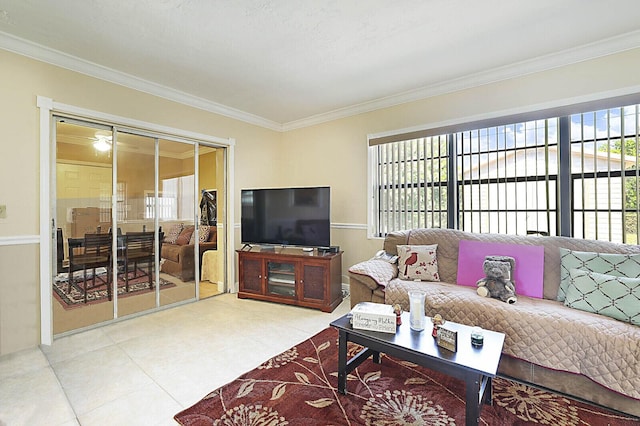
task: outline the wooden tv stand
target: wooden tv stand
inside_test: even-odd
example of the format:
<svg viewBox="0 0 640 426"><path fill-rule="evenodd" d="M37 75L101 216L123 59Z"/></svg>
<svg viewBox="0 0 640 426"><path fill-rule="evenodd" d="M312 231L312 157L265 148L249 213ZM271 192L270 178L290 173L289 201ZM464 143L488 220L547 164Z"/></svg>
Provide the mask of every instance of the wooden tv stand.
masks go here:
<svg viewBox="0 0 640 426"><path fill-rule="evenodd" d="M342 302L341 269L342 252L322 254L316 249L308 253L299 248L286 248L264 249L254 247L250 250L237 250L239 261L239 298L248 298L319 309L325 312L331 312Z"/></svg>

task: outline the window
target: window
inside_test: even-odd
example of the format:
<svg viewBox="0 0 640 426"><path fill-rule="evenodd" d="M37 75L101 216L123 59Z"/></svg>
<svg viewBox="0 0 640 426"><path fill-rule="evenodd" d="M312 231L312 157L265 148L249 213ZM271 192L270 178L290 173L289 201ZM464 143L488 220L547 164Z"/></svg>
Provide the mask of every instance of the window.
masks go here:
<svg viewBox="0 0 640 426"><path fill-rule="evenodd" d="M376 221L378 225L377 235L383 235L394 230L421 227L447 227L447 180L449 159L446 136L435 136L378 145L375 150L377 169L376 181L378 181L376 197L379 206Z"/></svg>
<svg viewBox="0 0 640 426"><path fill-rule="evenodd" d="M456 129L436 136L423 132L370 139L370 153L374 170L372 176L374 222L372 226L374 235L383 236L391 231L419 227L450 227L472 232L519 234L567 235L585 238L638 244L640 179L640 106L634 105L566 116L545 118L493 126Z"/></svg>
<svg viewBox="0 0 640 426"><path fill-rule="evenodd" d="M180 220L191 221L195 212L193 203L194 197L194 175L189 175L175 178L163 179L162 184L163 191L158 193L159 213L159 220ZM154 192L155 191L145 191L145 218L149 219L153 218L155 213Z"/></svg>
<svg viewBox="0 0 640 426"><path fill-rule="evenodd" d="M639 191L639 110L639 105L631 106L575 115L571 116L571 174L573 211L572 213L573 235L590 239L603 239L617 242L638 243L639 213L638 199Z"/></svg>
<svg viewBox="0 0 640 426"><path fill-rule="evenodd" d="M557 235L557 219L558 123L558 119L548 119L456 133L457 159L457 177L459 212L459 228L466 231L517 234L537 233Z"/></svg>

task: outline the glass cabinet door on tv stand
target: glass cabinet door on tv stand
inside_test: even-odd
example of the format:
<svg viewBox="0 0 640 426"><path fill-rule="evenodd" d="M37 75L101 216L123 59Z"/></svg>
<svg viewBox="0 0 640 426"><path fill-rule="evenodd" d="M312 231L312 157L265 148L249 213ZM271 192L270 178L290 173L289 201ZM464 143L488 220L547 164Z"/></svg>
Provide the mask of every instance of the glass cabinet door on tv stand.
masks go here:
<svg viewBox="0 0 640 426"><path fill-rule="evenodd" d="M291 262L278 262L269 260L267 263L267 292L273 294L291 297L296 297L296 288L295 263Z"/></svg>

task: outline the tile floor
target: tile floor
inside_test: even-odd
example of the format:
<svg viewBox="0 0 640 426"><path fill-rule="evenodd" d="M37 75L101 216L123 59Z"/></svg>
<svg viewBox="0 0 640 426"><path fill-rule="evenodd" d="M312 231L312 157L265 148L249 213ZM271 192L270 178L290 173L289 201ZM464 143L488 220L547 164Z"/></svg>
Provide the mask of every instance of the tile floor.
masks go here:
<svg viewBox="0 0 640 426"><path fill-rule="evenodd" d="M0 425L176 425L172 415L196 402L209 392L327 327L330 321L349 311L348 298L331 314L308 309L251 300L240 300L233 294L223 294L212 298L57 339L52 346L32 349L0 357Z"/></svg>

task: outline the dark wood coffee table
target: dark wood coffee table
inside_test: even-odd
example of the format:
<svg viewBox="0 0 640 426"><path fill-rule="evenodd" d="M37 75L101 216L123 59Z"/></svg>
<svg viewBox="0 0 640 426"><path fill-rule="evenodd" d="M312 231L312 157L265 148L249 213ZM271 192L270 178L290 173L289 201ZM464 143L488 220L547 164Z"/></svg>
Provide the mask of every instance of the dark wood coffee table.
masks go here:
<svg viewBox="0 0 640 426"><path fill-rule="evenodd" d="M471 327L447 321L445 327L458 332L457 353L439 347L431 334L431 320L427 318L425 331L417 332L409 328L409 313L402 313L402 325L398 327L395 334L353 329L347 314L329 324L339 330L338 391L346 395L347 375L371 355L374 362L380 363L380 353L384 353L446 374L465 381L466 387L466 425L478 425L482 403L491 404L491 381L496 374L502 351L505 335L502 333L484 330L484 345L480 348L472 347L470 339ZM347 361L347 341L365 346L363 350L351 359Z"/></svg>

